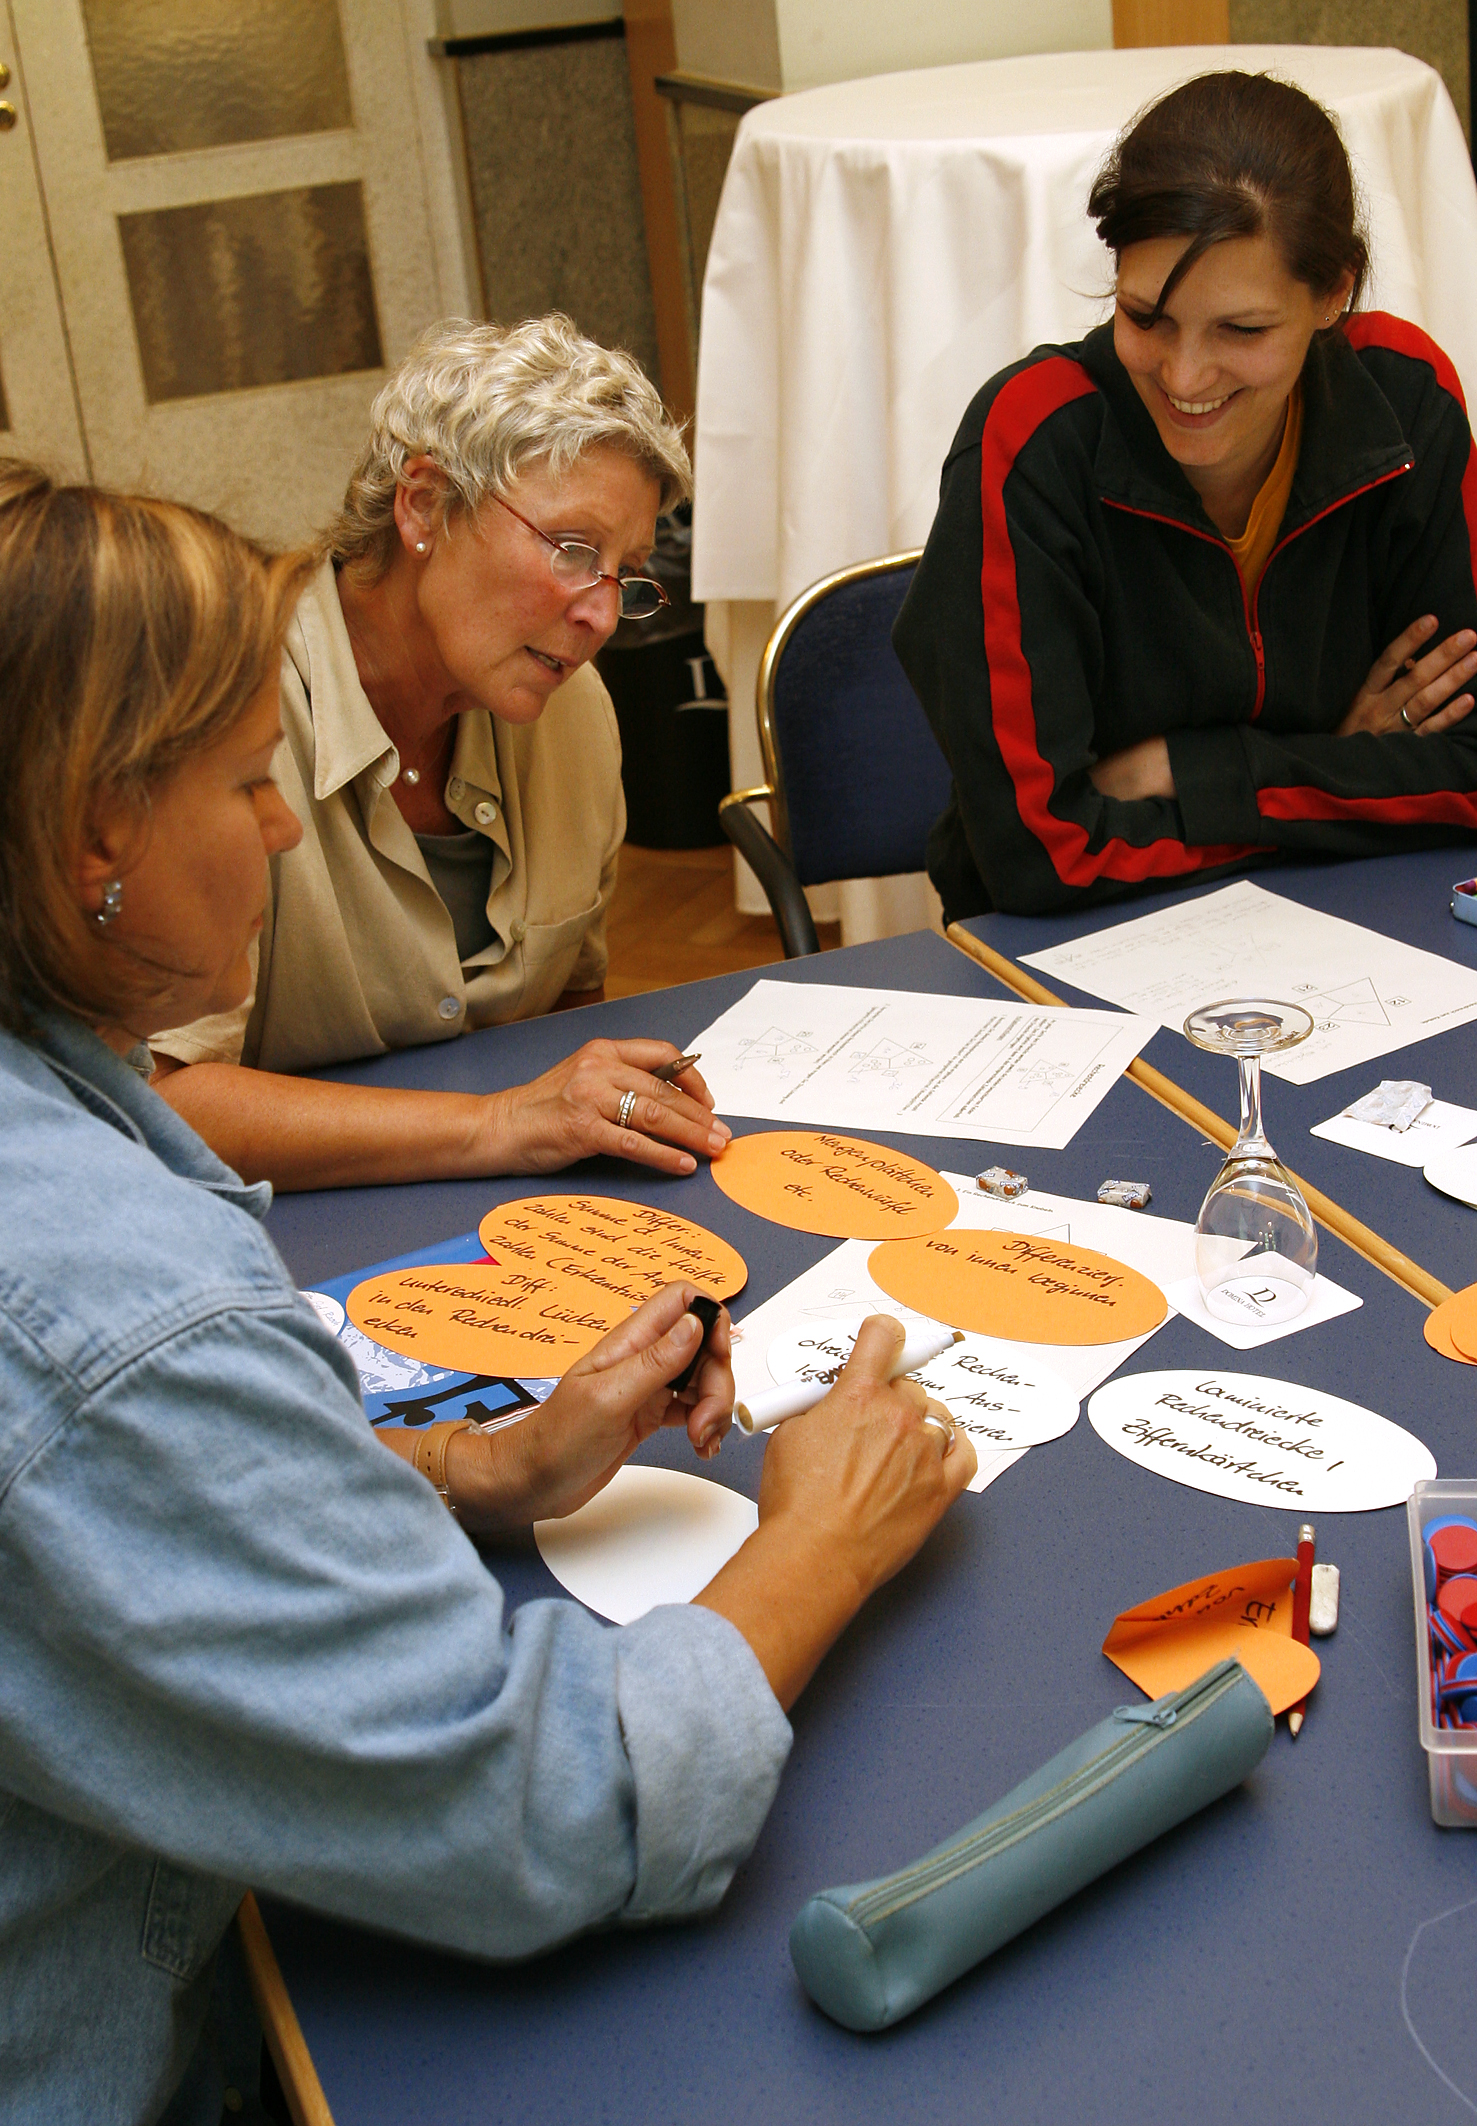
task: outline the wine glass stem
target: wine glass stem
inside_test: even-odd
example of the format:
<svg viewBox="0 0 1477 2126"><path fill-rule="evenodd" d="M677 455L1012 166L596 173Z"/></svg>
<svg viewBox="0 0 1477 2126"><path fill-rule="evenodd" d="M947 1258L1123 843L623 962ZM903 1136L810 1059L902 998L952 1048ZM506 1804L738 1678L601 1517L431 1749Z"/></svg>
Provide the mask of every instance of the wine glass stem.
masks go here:
<svg viewBox="0 0 1477 2126"><path fill-rule="evenodd" d="M1261 1095L1261 1058L1259 1054L1237 1056L1240 1094L1240 1125L1238 1137L1231 1156L1236 1158L1255 1157L1270 1159L1276 1157L1263 1129Z"/></svg>

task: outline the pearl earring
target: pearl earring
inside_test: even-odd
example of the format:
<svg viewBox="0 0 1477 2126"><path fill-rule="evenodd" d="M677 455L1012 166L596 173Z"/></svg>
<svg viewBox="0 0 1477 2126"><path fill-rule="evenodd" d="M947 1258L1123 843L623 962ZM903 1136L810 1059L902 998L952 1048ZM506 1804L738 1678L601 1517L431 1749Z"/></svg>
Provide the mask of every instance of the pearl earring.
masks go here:
<svg viewBox="0 0 1477 2126"><path fill-rule="evenodd" d="M422 540L416 542L415 551L419 554L423 554L427 551L426 542Z"/></svg>
<svg viewBox="0 0 1477 2126"><path fill-rule="evenodd" d="M116 879L105 883L102 889L101 904L93 916L94 923L100 929L107 928L122 911L122 883Z"/></svg>

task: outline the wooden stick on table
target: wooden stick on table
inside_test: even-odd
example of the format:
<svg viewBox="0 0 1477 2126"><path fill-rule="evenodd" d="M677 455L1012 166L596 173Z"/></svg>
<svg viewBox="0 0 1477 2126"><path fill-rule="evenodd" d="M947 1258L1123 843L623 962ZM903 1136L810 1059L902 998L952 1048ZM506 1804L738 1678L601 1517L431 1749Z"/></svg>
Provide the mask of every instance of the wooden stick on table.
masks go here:
<svg viewBox="0 0 1477 2126"><path fill-rule="evenodd" d="M262 2026L295 2126L334 2126L333 2119L253 1893L248 1892L238 1910L237 1921L253 1996Z"/></svg>
<svg viewBox="0 0 1477 2126"><path fill-rule="evenodd" d="M1453 1296L1450 1289L1327 1196L1294 1173L1290 1174L1318 1222L1430 1308ZM1228 1151L1237 1135L1231 1125L1154 1067L1136 1058L1124 1074L1166 1107ZM1026 1001L1066 1009L1062 999L1013 962L955 923L946 931L947 940Z"/></svg>

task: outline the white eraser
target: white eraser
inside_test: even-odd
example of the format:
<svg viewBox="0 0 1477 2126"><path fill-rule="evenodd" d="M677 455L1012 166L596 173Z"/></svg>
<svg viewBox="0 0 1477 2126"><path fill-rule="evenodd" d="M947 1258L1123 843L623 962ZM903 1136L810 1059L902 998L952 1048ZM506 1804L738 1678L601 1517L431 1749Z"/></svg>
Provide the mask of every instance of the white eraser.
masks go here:
<svg viewBox="0 0 1477 2126"><path fill-rule="evenodd" d="M1316 1562L1312 1568L1309 1613L1309 1632L1314 1635L1323 1636L1331 1634L1337 1626L1339 1609L1340 1575L1337 1566Z"/></svg>

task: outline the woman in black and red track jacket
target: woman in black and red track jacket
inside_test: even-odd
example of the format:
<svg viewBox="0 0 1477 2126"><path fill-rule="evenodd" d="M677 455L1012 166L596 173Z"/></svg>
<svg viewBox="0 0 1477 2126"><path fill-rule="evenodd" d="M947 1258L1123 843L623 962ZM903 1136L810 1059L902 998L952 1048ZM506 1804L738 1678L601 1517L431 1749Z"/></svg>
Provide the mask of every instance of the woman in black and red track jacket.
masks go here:
<svg viewBox="0 0 1477 2126"><path fill-rule="evenodd" d="M929 841L929 868L950 920L994 909L1033 914L1191 880L1268 855L1360 855L1461 839L1477 828L1477 718L1455 694L1477 664L1464 631L1477 628L1477 461L1460 386L1450 361L1420 329L1375 311L1312 333L1302 371L1302 434L1289 499L1261 578L1248 586L1197 485L1195 412L1178 416L1193 443L1165 433L1105 324L1077 346L1042 348L990 382L969 409L944 468L938 517L895 631L895 644L953 769L954 792ZM1138 758L1161 740L1159 794L1118 795L1103 763ZM1208 244L1252 232L1243 226L1196 240L1162 286L1153 324ZM1241 74L1186 85L1242 83L1309 103L1298 91ZM1355 230L1357 257L1335 292L1358 292L1364 250ZM1129 246L1118 243L1120 305Z"/></svg>

